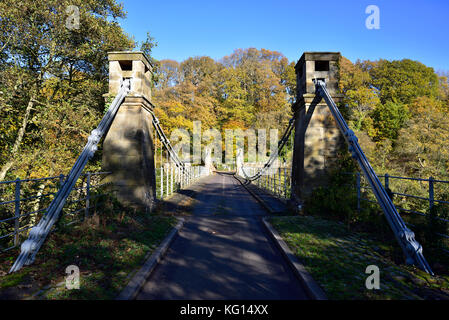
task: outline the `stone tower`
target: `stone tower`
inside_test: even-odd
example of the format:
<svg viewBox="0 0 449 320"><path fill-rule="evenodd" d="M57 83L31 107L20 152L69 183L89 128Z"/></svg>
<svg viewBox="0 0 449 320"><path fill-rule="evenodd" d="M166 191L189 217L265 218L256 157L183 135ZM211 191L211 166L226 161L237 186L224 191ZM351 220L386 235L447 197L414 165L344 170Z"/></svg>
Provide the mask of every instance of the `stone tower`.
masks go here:
<svg viewBox="0 0 449 320"><path fill-rule="evenodd" d="M325 101L320 96L315 94L315 88L314 79L320 79L325 81L329 92L336 103L340 102L342 97L338 88L338 73L340 53L336 52L305 52L301 57L295 67L297 79L297 100L293 108L296 115L294 149L292 169L292 201L302 202L303 198L310 194L314 188L325 185L327 180L327 172L332 168L336 154L340 147L342 137Z"/></svg>
<svg viewBox="0 0 449 320"><path fill-rule="evenodd" d="M119 91L122 79L131 77L131 90L124 100L104 140L103 147L103 169L111 172L110 179L116 188L118 200L129 206L141 208L147 208L151 210L154 206L156 197L156 188L152 117L149 111L152 110L151 99L151 86L153 78L153 68L147 57L141 52L110 52L108 56L109 64L109 93L105 95L107 100L116 95Z"/></svg>

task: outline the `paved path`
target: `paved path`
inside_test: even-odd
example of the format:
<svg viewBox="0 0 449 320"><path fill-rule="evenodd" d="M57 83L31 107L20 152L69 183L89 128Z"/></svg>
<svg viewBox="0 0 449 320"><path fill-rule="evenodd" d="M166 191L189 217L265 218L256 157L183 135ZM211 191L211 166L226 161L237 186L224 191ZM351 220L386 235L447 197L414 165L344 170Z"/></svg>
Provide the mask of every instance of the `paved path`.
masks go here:
<svg viewBox="0 0 449 320"><path fill-rule="evenodd" d="M193 214L172 244L165 257L156 268L136 299L303 299L307 299L306 293L266 234L258 217L267 214L259 204L231 174L216 174L202 180L202 192L197 194L197 202L193 210Z"/></svg>

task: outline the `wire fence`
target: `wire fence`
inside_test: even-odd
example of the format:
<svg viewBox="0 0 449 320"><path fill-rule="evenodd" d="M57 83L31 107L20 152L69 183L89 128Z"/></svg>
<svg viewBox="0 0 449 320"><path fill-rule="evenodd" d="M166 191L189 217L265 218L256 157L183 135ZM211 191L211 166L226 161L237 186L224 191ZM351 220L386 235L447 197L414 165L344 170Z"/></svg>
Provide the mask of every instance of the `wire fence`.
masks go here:
<svg viewBox="0 0 449 320"><path fill-rule="evenodd" d="M11 181L0 181L0 251L2 252L10 250L20 245L28 236L28 231L39 222L42 217L67 177L62 175L35 179L18 179ZM80 177L75 185L62 210L62 216L65 224L68 225L81 221L90 215L99 203L101 199L105 195L101 189L110 182L104 182L108 172L87 172Z"/></svg>

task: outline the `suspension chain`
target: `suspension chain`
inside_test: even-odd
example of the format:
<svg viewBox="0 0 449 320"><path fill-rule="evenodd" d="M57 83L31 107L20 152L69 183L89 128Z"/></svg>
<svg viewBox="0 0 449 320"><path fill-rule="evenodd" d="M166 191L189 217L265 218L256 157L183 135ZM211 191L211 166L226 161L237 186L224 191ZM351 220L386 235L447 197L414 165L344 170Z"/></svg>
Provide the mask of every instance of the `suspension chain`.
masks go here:
<svg viewBox="0 0 449 320"><path fill-rule="evenodd" d="M186 169L185 165L179 158L177 154L174 150L169 139L168 139L161 126L160 125L160 121L152 110L147 110L151 113L152 117L152 123L162 143L168 152L170 157L173 161L177 167L181 169L183 174L191 175L190 174L190 172ZM152 102L151 104L154 109L156 107Z"/></svg>
<svg viewBox="0 0 449 320"><path fill-rule="evenodd" d="M242 167L242 171L244 175L247 180L252 181L259 179L265 172L265 171L269 169L274 162L276 158L277 158L280 151L282 151L292 132L294 127L296 115L296 112L295 114L289 121L289 123L282 137L278 142L278 147L277 152L271 154L269 159L268 160L264 165L257 173L252 176L248 176L245 171L243 165Z"/></svg>

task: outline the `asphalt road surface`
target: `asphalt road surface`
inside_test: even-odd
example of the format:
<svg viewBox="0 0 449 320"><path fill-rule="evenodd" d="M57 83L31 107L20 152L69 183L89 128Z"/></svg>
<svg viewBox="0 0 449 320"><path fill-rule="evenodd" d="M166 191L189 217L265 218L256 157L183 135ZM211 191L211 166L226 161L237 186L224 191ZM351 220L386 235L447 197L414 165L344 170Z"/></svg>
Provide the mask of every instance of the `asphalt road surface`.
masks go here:
<svg viewBox="0 0 449 320"><path fill-rule="evenodd" d="M266 233L259 218L268 214L260 205L232 175L222 173L204 178L201 182L201 191L195 196L198 201L194 208L193 213L169 248L164 258L151 275L136 299L164 300L169 299L233 299L237 300L254 299L307 299L306 293Z"/></svg>

